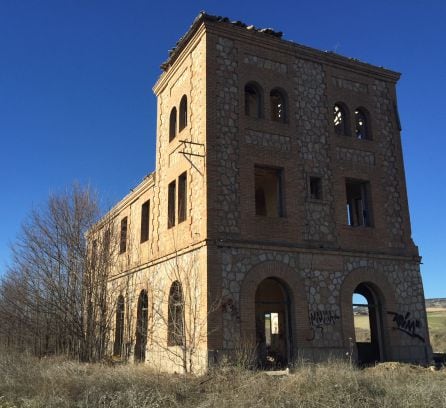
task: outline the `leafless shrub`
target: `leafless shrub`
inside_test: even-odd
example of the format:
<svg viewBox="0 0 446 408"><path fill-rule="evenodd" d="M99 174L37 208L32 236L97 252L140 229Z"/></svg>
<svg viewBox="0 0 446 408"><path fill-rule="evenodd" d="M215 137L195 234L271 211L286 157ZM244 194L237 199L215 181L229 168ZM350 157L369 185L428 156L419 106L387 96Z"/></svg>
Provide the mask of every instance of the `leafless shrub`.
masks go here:
<svg viewBox="0 0 446 408"><path fill-rule="evenodd" d="M100 215L97 197L90 189L75 185L66 193L50 195L45 206L33 211L23 224L20 235L12 247L13 260L0 284L0 342L11 349L30 352L38 356L54 354L62 354L85 360L100 359L105 348L108 320L106 306L106 281L113 248L107 237L99 236L92 240L94 247L87 247L86 233L91 230Z"/></svg>

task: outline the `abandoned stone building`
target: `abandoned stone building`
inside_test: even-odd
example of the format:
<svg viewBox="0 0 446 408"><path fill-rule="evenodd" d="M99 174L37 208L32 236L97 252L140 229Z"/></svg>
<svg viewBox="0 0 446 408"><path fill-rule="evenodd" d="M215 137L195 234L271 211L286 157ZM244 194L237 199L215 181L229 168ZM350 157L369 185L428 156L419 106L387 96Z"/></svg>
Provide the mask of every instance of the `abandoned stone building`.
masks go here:
<svg viewBox="0 0 446 408"><path fill-rule="evenodd" d="M142 361L167 371L200 370L224 357L253 352L260 367L284 366L298 359L323 360L333 356L350 356L360 363L390 360L425 362L431 358L418 249L412 241L395 88L400 74L328 52L323 52L282 39L281 33L201 13L172 51L154 88L157 100L156 169L111 210L109 217L114 220L119 238L116 260L108 281L108 293L113 313L110 338L113 355L135 361ZM356 322L361 315L369 335L361 339Z"/></svg>

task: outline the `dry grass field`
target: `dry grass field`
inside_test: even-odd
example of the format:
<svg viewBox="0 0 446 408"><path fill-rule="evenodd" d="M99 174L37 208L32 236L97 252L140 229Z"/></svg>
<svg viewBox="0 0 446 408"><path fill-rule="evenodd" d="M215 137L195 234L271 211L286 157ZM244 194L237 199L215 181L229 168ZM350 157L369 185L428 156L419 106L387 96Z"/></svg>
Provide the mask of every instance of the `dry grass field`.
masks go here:
<svg viewBox="0 0 446 408"><path fill-rule="evenodd" d="M429 328L431 344L434 352L439 352L446 353L446 308L427 308L427 313Z"/></svg>
<svg viewBox="0 0 446 408"><path fill-rule="evenodd" d="M432 347L434 352L439 352L446 353L446 308L427 308L427 313L430 336ZM370 340L370 335L368 327L368 315L354 315L356 337L358 341L365 341Z"/></svg>
<svg viewBox="0 0 446 408"><path fill-rule="evenodd" d="M446 370L435 371L417 366L389 363L361 370L354 368L346 362L334 362L316 365L302 363L295 367L288 376L270 376L263 372L250 371L230 366L222 366L201 377L162 374L154 372L143 366L125 365L113 367L98 364L92 365L52 358L38 360L32 357L2 353L0 357L0 408L27 407L63 408L68 407L114 407L119 408L134 407L226 407L230 408L249 407L332 407L336 408L379 407L383 408L414 407L446 407Z"/></svg>
<svg viewBox="0 0 446 408"><path fill-rule="evenodd" d="M0 408L25 407L29 408L100 407L106 408L147 407L263 407L337 407L341 408L396 407L446 407L446 369L435 371L417 366L394 363L384 363L371 368L358 369L345 362L336 361L317 365L306 363L297 364L287 376L272 376L260 371L249 371L239 367L223 365L202 377L161 374L141 365L129 365L113 366L97 364L83 364L59 358L39 358L0 351ZM446 309L428 309L429 328L434 351L446 352ZM368 316L355 316L358 338L367 336Z"/></svg>

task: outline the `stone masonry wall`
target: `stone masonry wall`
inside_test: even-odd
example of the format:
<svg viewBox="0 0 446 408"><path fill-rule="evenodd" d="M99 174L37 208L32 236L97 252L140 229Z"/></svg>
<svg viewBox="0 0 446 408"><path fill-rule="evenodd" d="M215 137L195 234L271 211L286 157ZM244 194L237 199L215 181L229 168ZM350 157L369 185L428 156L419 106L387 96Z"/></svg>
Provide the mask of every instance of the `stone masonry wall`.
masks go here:
<svg viewBox="0 0 446 408"><path fill-rule="evenodd" d="M293 101L296 120L299 126L298 131L299 136L297 140L299 148L299 157L304 165L305 175L316 175L322 178L324 201L315 205L307 200L305 204L305 214L306 224L304 230L304 240L324 241L336 241L336 229L333 210L334 197L331 185L332 174L330 168L327 112L325 91L326 87L324 70L320 64L296 58L293 64L294 91L293 96ZM307 193L302 191L304 198ZM308 185L305 181L302 185Z"/></svg>
<svg viewBox="0 0 446 408"><path fill-rule="evenodd" d="M218 146L217 153L218 177L216 181L219 193L216 201L219 206L217 217L218 232L226 234L236 234L240 233L239 164L239 135L238 120L241 107L239 101L239 88L237 54L237 49L233 41L227 38L219 37L216 46L216 62L218 66L216 74L217 87L218 91L217 98L217 138L216 142Z"/></svg>
<svg viewBox="0 0 446 408"><path fill-rule="evenodd" d="M297 349L324 348L329 351L347 349L348 337L354 338L353 333L344 333L342 326L342 304L349 301L351 306L352 294L341 293L346 278L364 269L377 273L382 273L387 277L390 287L377 288L393 292L396 300L395 306L396 310L382 310L383 320L387 322L391 328L393 338L390 353L405 347L412 347L413 358L422 359L427 338L427 326L425 318L423 294L418 264L396 260L336 255L328 255L324 253L303 253L258 249L220 248L222 264L221 269L223 285L223 300L231 306L223 310L223 348L230 349L237 347L240 340L240 314L243 303L240 294L242 284L247 275L253 268L266 262L274 262L278 265L283 264L293 269L303 284L306 298L300 300L307 306L307 310L302 311L302 316L308 320L309 332L299 334L302 340ZM393 358L402 358L401 353ZM410 360L410 355L406 355L405 359ZM410 329L404 331L405 326ZM293 293L295 299L297 294Z"/></svg>
<svg viewBox="0 0 446 408"><path fill-rule="evenodd" d="M389 232L392 238L388 243L388 247L400 248L404 248L404 230L403 219L401 215L403 211L400 180L400 175L398 169L398 157L397 153L398 149L394 139L397 132L395 128L393 110L394 110L393 101L388 84L382 81L375 80L373 87L374 112L376 116L375 123L379 124L379 129L376 129L380 136L380 150L383 156L383 172L382 185L386 192L386 200L384 209L385 217Z"/></svg>

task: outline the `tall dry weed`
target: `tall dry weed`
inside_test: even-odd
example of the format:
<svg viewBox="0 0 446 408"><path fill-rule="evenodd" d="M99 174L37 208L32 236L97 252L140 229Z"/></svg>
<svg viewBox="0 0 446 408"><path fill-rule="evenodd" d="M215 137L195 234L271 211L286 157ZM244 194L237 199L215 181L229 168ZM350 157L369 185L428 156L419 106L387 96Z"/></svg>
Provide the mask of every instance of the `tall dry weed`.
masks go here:
<svg viewBox="0 0 446 408"><path fill-rule="evenodd" d="M394 363L388 363L361 370L353 367L346 361L332 361L322 364L299 363L292 369L290 374L281 376L271 376L261 371L251 371L229 364L212 370L202 377L163 374L153 371L142 365L123 365L114 367L98 364L82 364L58 358L38 359L29 356L2 353L0 357L0 408L25 407L114 407L118 408L161 407L263 407L332 407L336 408L379 407L446 407L446 370L433 372L428 369L416 366Z"/></svg>

